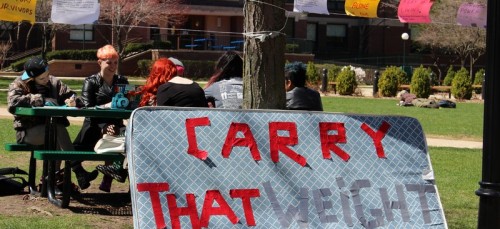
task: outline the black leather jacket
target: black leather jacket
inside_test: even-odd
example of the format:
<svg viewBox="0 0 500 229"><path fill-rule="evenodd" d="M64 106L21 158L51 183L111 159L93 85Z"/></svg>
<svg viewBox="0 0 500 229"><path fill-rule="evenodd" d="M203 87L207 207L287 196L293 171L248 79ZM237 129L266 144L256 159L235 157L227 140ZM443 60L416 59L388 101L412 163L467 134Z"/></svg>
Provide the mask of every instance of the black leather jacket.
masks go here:
<svg viewBox="0 0 500 229"><path fill-rule="evenodd" d="M86 78L83 83L82 91L81 96L81 100L83 107L93 107L105 104L111 102L113 97L115 94L115 86L118 84L127 84L129 83L127 78L123 76L119 75L114 75L112 85L107 85L99 72L93 75ZM105 123L122 123L121 118L119 121L115 119L104 119L90 118L86 118L85 121L90 121L93 125Z"/></svg>

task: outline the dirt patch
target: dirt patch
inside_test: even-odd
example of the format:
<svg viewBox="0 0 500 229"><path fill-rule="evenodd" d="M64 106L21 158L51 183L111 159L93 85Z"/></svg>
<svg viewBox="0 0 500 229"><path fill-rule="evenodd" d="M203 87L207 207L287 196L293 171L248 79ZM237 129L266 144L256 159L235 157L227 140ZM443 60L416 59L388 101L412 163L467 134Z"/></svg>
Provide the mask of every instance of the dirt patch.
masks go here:
<svg viewBox="0 0 500 229"><path fill-rule="evenodd" d="M0 196L0 215L5 216L46 216L50 217L61 216L72 216L76 214L89 218L88 223L92 225L92 228L133 228L132 211L129 190L129 182L121 183L114 181L110 193L104 192L98 189L100 183L102 179L102 173L98 178L94 180L89 188L81 191L72 195L70 204L68 208L62 209L48 202L47 198L32 195L28 194L28 189L26 189L26 193L17 195L5 196ZM84 167L88 169L94 168L100 162L85 162ZM1 158L4 159L17 161L17 158ZM42 168L40 163L39 168Z"/></svg>

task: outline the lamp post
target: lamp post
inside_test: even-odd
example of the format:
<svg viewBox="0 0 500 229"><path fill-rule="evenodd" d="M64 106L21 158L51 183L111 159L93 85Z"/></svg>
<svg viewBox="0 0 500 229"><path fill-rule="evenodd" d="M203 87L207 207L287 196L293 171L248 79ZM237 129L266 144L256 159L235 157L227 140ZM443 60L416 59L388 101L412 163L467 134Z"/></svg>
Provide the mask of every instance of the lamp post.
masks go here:
<svg viewBox="0 0 500 229"><path fill-rule="evenodd" d="M403 65L402 67L404 72L406 72L405 67L406 49L405 45L407 40L409 39L409 34L405 32L403 33L402 33L401 37L403 41Z"/></svg>

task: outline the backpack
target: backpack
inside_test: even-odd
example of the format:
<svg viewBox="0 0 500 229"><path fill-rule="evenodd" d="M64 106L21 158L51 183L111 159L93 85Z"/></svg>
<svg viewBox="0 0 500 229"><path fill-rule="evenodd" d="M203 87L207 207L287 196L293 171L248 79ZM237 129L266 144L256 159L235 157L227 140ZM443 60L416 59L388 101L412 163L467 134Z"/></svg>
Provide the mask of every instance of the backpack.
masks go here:
<svg viewBox="0 0 500 229"><path fill-rule="evenodd" d="M17 175L19 175L19 174L23 175L27 175L29 174L25 171L18 168L10 167L8 168L0 168L0 196L12 195L19 194L23 194L24 192L25 187L28 186L28 182L22 177Z"/></svg>
<svg viewBox="0 0 500 229"><path fill-rule="evenodd" d="M456 108L456 103L453 102L448 100L440 100L438 103L440 107L445 108Z"/></svg>

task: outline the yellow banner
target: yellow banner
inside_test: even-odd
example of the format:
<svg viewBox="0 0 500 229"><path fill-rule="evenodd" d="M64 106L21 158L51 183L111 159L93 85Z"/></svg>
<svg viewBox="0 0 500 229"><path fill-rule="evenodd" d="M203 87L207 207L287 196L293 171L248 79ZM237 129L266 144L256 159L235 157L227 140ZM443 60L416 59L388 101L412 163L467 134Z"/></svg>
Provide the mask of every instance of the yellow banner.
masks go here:
<svg viewBox="0 0 500 229"><path fill-rule="evenodd" d="M345 11L347 15L351 16L355 16L371 18L376 18L377 16L377 10L380 0L346 0L345 3Z"/></svg>
<svg viewBox="0 0 500 229"><path fill-rule="evenodd" d="M16 22L21 21L28 21L34 24L35 20L35 11L37 0L0 0L0 20L7 21L12 21Z"/></svg>

